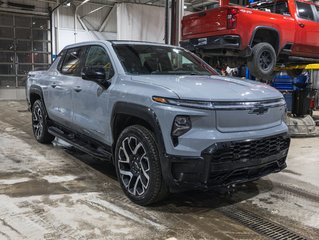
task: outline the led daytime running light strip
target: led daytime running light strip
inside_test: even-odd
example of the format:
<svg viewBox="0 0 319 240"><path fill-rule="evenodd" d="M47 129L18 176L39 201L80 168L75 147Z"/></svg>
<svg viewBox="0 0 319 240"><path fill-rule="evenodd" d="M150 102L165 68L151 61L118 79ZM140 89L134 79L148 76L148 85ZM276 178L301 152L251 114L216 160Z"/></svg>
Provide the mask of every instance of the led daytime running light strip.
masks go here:
<svg viewBox="0 0 319 240"><path fill-rule="evenodd" d="M160 103L186 107L206 109L223 110L249 110L256 107L261 106L271 108L283 106L286 106L286 102L283 98L279 99L268 100L258 101L251 101L253 102L247 101L241 101L237 102L233 101L225 102L227 101L220 102L200 101L186 100L166 98L154 96L152 99L156 102Z"/></svg>

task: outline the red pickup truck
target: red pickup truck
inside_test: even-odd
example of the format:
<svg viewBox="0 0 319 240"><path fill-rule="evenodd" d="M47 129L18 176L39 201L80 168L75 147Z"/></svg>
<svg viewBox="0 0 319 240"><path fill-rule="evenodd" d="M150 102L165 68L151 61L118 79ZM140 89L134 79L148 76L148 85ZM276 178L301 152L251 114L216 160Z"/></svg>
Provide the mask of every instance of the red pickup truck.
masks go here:
<svg viewBox="0 0 319 240"><path fill-rule="evenodd" d="M319 62L319 6L312 2L300 0L278 0L276 1L266 1L254 3L246 7L228 4L224 6L214 8L184 16L182 23L182 37L181 46L199 54L205 60L209 59L211 65L227 64L231 67L247 64L251 72L251 74L261 79L266 79L272 76L275 66L283 64L287 65L314 62ZM303 71L299 70L291 70L288 74L295 76L299 75Z"/></svg>

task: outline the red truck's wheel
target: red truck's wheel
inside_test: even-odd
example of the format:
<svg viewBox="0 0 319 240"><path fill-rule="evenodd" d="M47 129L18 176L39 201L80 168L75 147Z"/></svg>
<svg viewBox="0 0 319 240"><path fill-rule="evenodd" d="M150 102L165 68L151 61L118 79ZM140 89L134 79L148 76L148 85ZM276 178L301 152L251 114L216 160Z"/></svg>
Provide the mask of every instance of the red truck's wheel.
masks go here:
<svg viewBox="0 0 319 240"><path fill-rule="evenodd" d="M249 69L252 75L260 79L269 80L269 77L272 76L273 71L276 64L276 53L272 45L264 42L265 43L259 43L255 45L252 49L252 57L247 63Z"/></svg>

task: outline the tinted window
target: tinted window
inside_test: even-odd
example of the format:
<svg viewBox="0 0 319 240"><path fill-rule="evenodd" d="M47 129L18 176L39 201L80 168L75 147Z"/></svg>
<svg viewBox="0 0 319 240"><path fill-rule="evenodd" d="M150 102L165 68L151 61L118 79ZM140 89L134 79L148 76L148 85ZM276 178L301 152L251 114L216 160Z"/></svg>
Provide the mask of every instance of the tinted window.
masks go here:
<svg viewBox="0 0 319 240"><path fill-rule="evenodd" d="M66 50L62 50L58 55L56 59L55 60L55 61L59 61L57 67L58 70L61 71L63 61L65 53L66 53Z"/></svg>
<svg viewBox="0 0 319 240"><path fill-rule="evenodd" d="M92 46L91 48L90 46L89 52L88 52L85 64L86 67L102 67L106 70L105 71L110 73L111 74L107 77L110 78L112 77L114 73L112 64L109 56L103 47L99 46Z"/></svg>
<svg viewBox="0 0 319 240"><path fill-rule="evenodd" d="M62 65L61 69L61 73L65 74L78 75L79 75L80 71L80 59L84 51L84 49L82 48L75 48L67 50L67 52Z"/></svg>
<svg viewBox="0 0 319 240"><path fill-rule="evenodd" d="M197 75L209 75L216 74L216 72L206 64L188 52L182 49L178 48L169 47L152 45L126 44L121 44L113 46L123 67L126 72L130 74L164 74Z"/></svg>
<svg viewBox="0 0 319 240"><path fill-rule="evenodd" d="M288 3L286 2L277 2L273 3L267 3L259 5L253 5L252 8L257 8L259 10L274 13L284 15L290 15L289 9L288 7Z"/></svg>
<svg viewBox="0 0 319 240"><path fill-rule="evenodd" d="M298 13L299 17L305 19L314 21L312 20L314 20L314 16L311 5L306 3L300 2L296 2L298 10Z"/></svg>

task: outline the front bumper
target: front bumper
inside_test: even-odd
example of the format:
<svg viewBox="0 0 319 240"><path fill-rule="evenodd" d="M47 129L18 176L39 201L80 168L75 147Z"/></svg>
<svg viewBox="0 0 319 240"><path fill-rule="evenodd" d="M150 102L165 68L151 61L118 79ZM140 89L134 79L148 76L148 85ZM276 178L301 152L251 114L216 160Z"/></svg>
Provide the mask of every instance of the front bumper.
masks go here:
<svg viewBox="0 0 319 240"><path fill-rule="evenodd" d="M201 157L195 158L184 157L168 155L166 157L168 161L169 181L168 183L172 192L177 192L192 189L206 189L210 187L228 186L234 184L247 182L256 180L271 173L278 172L286 167L286 159L290 143L290 139L287 134L283 134L264 138L251 140L235 141L216 143L202 151Z"/></svg>
<svg viewBox="0 0 319 240"><path fill-rule="evenodd" d="M241 40L240 41L240 36L236 35L225 35L223 36L218 36L210 37L200 38L185 40L180 42L181 47L185 48L191 51L195 51L197 49L223 49L227 48L232 49L239 49Z"/></svg>

